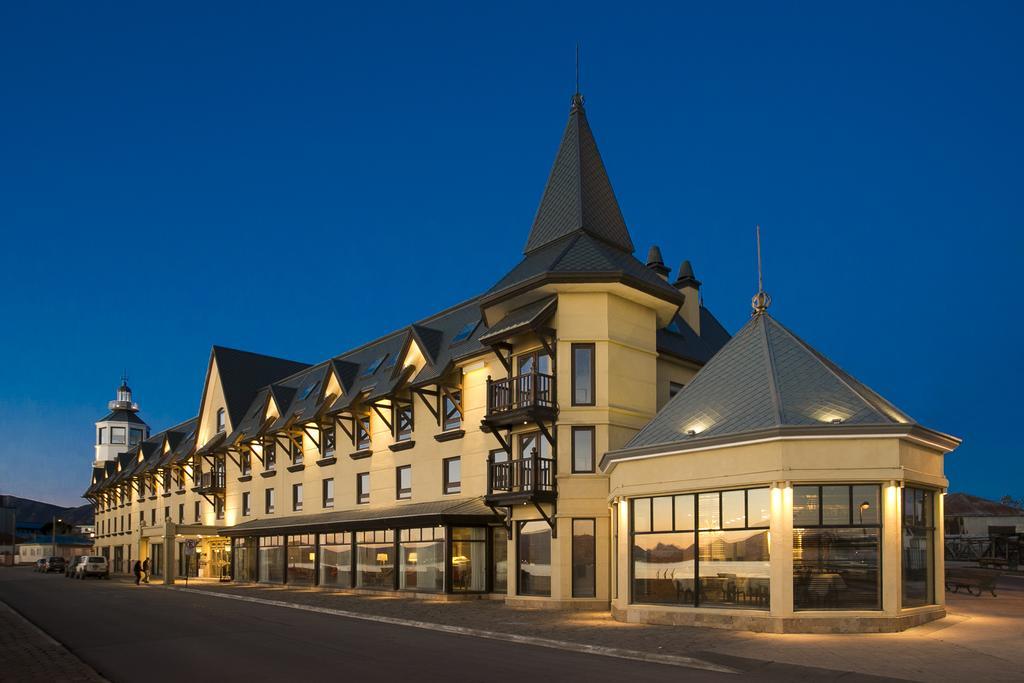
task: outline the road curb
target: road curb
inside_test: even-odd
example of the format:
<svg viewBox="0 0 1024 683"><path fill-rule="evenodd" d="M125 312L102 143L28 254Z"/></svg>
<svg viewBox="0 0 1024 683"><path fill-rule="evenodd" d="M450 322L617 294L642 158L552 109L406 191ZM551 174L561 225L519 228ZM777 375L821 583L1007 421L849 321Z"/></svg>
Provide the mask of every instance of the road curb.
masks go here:
<svg viewBox="0 0 1024 683"><path fill-rule="evenodd" d="M480 638L531 645L553 649L653 663L739 675L739 670L701 659L677 655L658 654L565 641L558 641L530 636L481 630L463 627L321 607L284 601L229 594L215 591L171 586L166 586L172 590L272 606L276 606L349 618Z"/></svg>

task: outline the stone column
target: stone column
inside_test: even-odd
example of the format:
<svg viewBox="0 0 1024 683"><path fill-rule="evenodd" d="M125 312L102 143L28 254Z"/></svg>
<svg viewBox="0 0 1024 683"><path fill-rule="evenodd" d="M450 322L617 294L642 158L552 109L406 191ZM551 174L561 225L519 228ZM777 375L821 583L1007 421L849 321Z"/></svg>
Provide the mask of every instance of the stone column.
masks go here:
<svg viewBox="0 0 1024 683"><path fill-rule="evenodd" d="M169 516L165 520L163 542L164 550L163 585L173 585L175 569L174 566L174 541L176 533L176 525Z"/></svg>
<svg viewBox="0 0 1024 683"><path fill-rule="evenodd" d="M774 482L770 490L771 502L771 514L769 530L770 536L770 614L774 617L784 618L793 616L793 536L792 513L792 488L788 482Z"/></svg>
<svg viewBox="0 0 1024 683"><path fill-rule="evenodd" d="M901 558L902 550L901 527L902 503L902 489L898 482L893 481L884 487L884 494L882 540L882 584L881 588L883 612L888 616L899 616L902 584L902 567Z"/></svg>

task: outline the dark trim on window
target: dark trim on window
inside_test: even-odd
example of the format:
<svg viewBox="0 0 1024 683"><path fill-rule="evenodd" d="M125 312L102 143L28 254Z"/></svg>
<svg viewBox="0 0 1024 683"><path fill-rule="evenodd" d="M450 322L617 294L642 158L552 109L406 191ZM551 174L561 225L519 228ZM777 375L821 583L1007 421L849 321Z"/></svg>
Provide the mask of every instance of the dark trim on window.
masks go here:
<svg viewBox="0 0 1024 683"><path fill-rule="evenodd" d="M442 459L442 474L443 484L442 491L443 495L449 495L458 494L462 492L461 479L461 455ZM448 465L453 462L458 462L460 471L458 482L453 482L449 480L449 472Z"/></svg>
<svg viewBox="0 0 1024 683"><path fill-rule="evenodd" d="M357 505L370 503L369 477L369 472L356 473L356 503ZM365 475L367 488L363 491L362 482Z"/></svg>
<svg viewBox="0 0 1024 683"><path fill-rule="evenodd" d="M457 429L440 433L435 435L434 439L439 442L445 442L460 439L465 436L465 431L461 429Z"/></svg>
<svg viewBox="0 0 1024 683"><path fill-rule="evenodd" d="M332 456L323 458L316 461L316 466L322 467L332 465L337 462L337 458Z"/></svg>
<svg viewBox="0 0 1024 683"><path fill-rule="evenodd" d="M571 472L575 474L577 473L590 474L595 473L597 457L596 456L596 428L593 426L573 426L571 429L570 441L571 461ZM575 451L576 443L576 432L590 431L591 437L591 468L583 470L576 469L576 455Z"/></svg>
<svg viewBox="0 0 1024 683"><path fill-rule="evenodd" d="M571 518L570 531L571 538L570 559L571 587L571 594L573 598L595 598L597 589L597 522L596 518ZM590 522L592 525L594 544L592 549L593 553L592 559L595 572L593 590L589 593L584 593L577 590L577 585L575 568L576 550L576 535L575 530L576 522Z"/></svg>
<svg viewBox="0 0 1024 683"><path fill-rule="evenodd" d="M289 466L286 469L290 472L297 472L301 471L305 469L305 465L301 463Z"/></svg>
<svg viewBox="0 0 1024 683"><path fill-rule="evenodd" d="M396 478L396 500L408 500L412 498L411 465L402 465L395 468ZM401 483L402 474L404 470L409 470L409 487L405 489L402 488Z"/></svg>
<svg viewBox="0 0 1024 683"><path fill-rule="evenodd" d="M368 458L372 455L373 451L370 449L363 449L349 454L349 457L353 460L358 460Z"/></svg>
<svg viewBox="0 0 1024 683"><path fill-rule="evenodd" d="M389 445L388 448L394 452L404 451L412 448L416 445L414 440L406 440Z"/></svg>
<svg viewBox="0 0 1024 683"><path fill-rule="evenodd" d="M596 345L592 343L573 343L571 347L571 405L576 406L593 406L596 402ZM576 380L576 363L577 365L576 352L579 349L588 349L590 353L589 373L590 383L589 391L591 400L588 402L580 402L576 400L577 389Z"/></svg>
<svg viewBox="0 0 1024 683"><path fill-rule="evenodd" d="M267 470L260 473L260 477L267 478L275 476L277 472L276 470Z"/></svg>

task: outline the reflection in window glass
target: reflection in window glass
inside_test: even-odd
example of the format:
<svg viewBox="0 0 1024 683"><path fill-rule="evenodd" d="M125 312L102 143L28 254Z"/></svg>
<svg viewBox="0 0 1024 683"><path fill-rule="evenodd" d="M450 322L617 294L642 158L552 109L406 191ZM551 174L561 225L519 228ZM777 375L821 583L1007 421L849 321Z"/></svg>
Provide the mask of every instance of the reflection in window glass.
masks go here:
<svg viewBox="0 0 1024 683"><path fill-rule="evenodd" d="M263 583L284 583L284 569L285 561L283 541L283 537L277 536L259 538L258 560L259 564L258 571L258 580Z"/></svg>
<svg viewBox="0 0 1024 683"><path fill-rule="evenodd" d="M483 528L465 528L453 527L452 532L452 553L451 558L452 588L453 592L481 592L486 590L486 548L487 530Z"/></svg>
<svg viewBox="0 0 1024 683"><path fill-rule="evenodd" d="M633 601L643 603L668 604L694 604L695 595L694 576L694 532L639 534L634 537L632 552L633 576Z"/></svg>
<svg viewBox="0 0 1024 683"><path fill-rule="evenodd" d="M880 523L880 490L878 485L861 485L853 487L853 496L855 523L863 525L876 525Z"/></svg>
<svg viewBox="0 0 1024 683"><path fill-rule="evenodd" d="M319 585L340 588L352 588L352 572L351 568L352 554L351 537L348 532L331 534L321 534L320 540Z"/></svg>
<svg viewBox="0 0 1024 683"><path fill-rule="evenodd" d="M769 582L770 572L768 530L733 531L701 532L699 547L700 604L709 605L765 608L769 607Z"/></svg>
<svg viewBox="0 0 1024 683"><path fill-rule="evenodd" d="M551 529L545 521L522 522L519 529L518 556L518 592L522 595L550 595L551 587Z"/></svg>
<svg viewBox="0 0 1024 683"><path fill-rule="evenodd" d="M747 522L747 527L768 527L770 520L770 488L760 488L758 489L752 489L747 491L747 513L748 517Z"/></svg>
<svg viewBox="0 0 1024 683"><path fill-rule="evenodd" d="M675 496L675 529L680 530L690 530L694 529L694 497L692 494Z"/></svg>
<svg viewBox="0 0 1024 683"><path fill-rule="evenodd" d="M819 486L794 486L793 491L793 527L808 526L816 526L820 524L819 509Z"/></svg>
<svg viewBox="0 0 1024 683"><path fill-rule="evenodd" d="M850 497L850 486L822 486L822 525L849 525L851 521L849 495Z"/></svg>
<svg viewBox="0 0 1024 683"><path fill-rule="evenodd" d="M794 530L793 544L794 564L794 608L799 609L857 609L880 610L880 528L799 528Z"/></svg>
<svg viewBox="0 0 1024 683"><path fill-rule="evenodd" d="M720 520L719 493L702 493L698 495L699 507L699 529L716 529L720 528Z"/></svg>
<svg viewBox="0 0 1024 683"><path fill-rule="evenodd" d="M903 491L902 567L903 577L902 606L906 608L934 604L934 566L933 545L934 534L933 509L933 493L927 490L905 486Z"/></svg>
<svg viewBox="0 0 1024 683"><path fill-rule="evenodd" d="M721 493L722 509L722 528L743 528L746 526L745 521L745 492L741 490L737 491L726 491Z"/></svg>
<svg viewBox="0 0 1024 683"><path fill-rule="evenodd" d="M493 569L492 586L494 592L503 593L507 592L508 578L508 540L506 530L502 527L494 527L491 529L492 539L492 551L493 557L492 561Z"/></svg>
<svg viewBox="0 0 1024 683"><path fill-rule="evenodd" d="M314 536L310 534L288 536L287 551L288 568L287 583L291 585L314 585L316 558L314 540Z"/></svg>
<svg viewBox="0 0 1024 683"><path fill-rule="evenodd" d="M403 539L400 543L399 552L401 570L399 574L399 589L427 592L442 592L444 588L444 558L445 542L443 536L437 540L407 541ZM429 532L433 530L428 528L423 530Z"/></svg>
<svg viewBox="0 0 1024 683"><path fill-rule="evenodd" d="M647 532L651 531L651 499L647 498L633 500L633 527L636 532Z"/></svg>
<svg viewBox="0 0 1024 683"><path fill-rule="evenodd" d="M663 497L656 497L652 499L653 509L653 531L671 531L673 528L673 498L665 496Z"/></svg>
<svg viewBox="0 0 1024 683"><path fill-rule="evenodd" d="M572 597L596 597L596 557L595 534L595 519L573 519L572 524Z"/></svg>
<svg viewBox="0 0 1024 683"><path fill-rule="evenodd" d="M378 531L358 532L356 548L357 562L357 587L393 589L394 585L395 561L392 531Z"/></svg>

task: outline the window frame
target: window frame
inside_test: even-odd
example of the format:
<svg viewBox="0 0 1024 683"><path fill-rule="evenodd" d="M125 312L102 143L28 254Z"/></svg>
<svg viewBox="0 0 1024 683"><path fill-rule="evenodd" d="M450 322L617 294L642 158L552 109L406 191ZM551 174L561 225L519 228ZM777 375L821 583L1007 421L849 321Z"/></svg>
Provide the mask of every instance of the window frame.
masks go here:
<svg viewBox="0 0 1024 683"><path fill-rule="evenodd" d="M224 406L217 409L215 416L215 421L216 433L218 434L226 431L226 412Z"/></svg>
<svg viewBox="0 0 1024 683"><path fill-rule="evenodd" d="M127 441L127 429L122 426L110 426L109 445L126 445Z"/></svg>
<svg viewBox="0 0 1024 683"><path fill-rule="evenodd" d="M396 500L410 500L412 497L412 464L396 466ZM408 488L402 488L402 474L407 471L409 478L409 484Z"/></svg>
<svg viewBox="0 0 1024 683"><path fill-rule="evenodd" d="M443 486L442 491L443 495L449 495L460 494L462 490L461 463L461 456L454 456L442 459ZM453 482L450 478L449 467L452 463L457 463L459 467L459 476L458 480Z"/></svg>
<svg viewBox="0 0 1024 683"><path fill-rule="evenodd" d="M247 517L251 515L251 492L247 491L242 492L241 505L241 516Z"/></svg>
<svg viewBox="0 0 1024 683"><path fill-rule="evenodd" d="M292 484L292 512L300 512L303 510L304 502L304 495L303 482Z"/></svg>
<svg viewBox="0 0 1024 683"><path fill-rule="evenodd" d="M444 392L442 398L442 427L443 431L453 431L461 429L463 420L462 411L462 389L456 389L449 392Z"/></svg>
<svg viewBox="0 0 1024 683"><path fill-rule="evenodd" d="M361 472L356 474L356 505L370 504L370 472ZM365 488L363 486L365 480Z"/></svg>
<svg viewBox="0 0 1024 683"><path fill-rule="evenodd" d="M596 472L596 426L574 426L571 427L570 449L571 451L571 472L574 474L592 474ZM591 441L590 465L590 469L577 469L576 452L576 435L581 432L589 432Z"/></svg>
<svg viewBox="0 0 1024 683"><path fill-rule="evenodd" d="M326 509L334 508L335 503L334 500L334 477L327 477L322 480L322 507ZM328 497L328 492L331 495Z"/></svg>
<svg viewBox="0 0 1024 683"><path fill-rule="evenodd" d="M597 598L597 522L596 518L571 518L571 543L570 562L571 584L571 596L574 598ZM587 594L577 591L576 564L577 540L576 526L577 522L589 522L591 525L592 535L594 539L594 545L592 549L592 555L590 559L594 569L593 593Z"/></svg>
<svg viewBox="0 0 1024 683"><path fill-rule="evenodd" d="M264 499L265 505L265 514L276 514L276 489L273 487L268 487L265 491Z"/></svg>
<svg viewBox="0 0 1024 683"><path fill-rule="evenodd" d="M596 344L592 343L574 343L570 345L571 357L571 406L592 406L596 405ZM589 367L588 371L589 375L589 388L590 400L585 402L577 400L577 351L582 350L589 350L590 354Z"/></svg>

